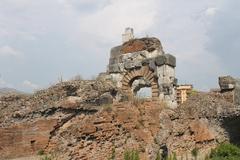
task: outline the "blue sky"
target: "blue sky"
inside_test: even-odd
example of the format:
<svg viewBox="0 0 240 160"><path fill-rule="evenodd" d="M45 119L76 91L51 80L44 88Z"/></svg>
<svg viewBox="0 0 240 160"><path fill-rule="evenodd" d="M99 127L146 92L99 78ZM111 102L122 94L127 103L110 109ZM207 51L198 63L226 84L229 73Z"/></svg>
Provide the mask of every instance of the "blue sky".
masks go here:
<svg viewBox="0 0 240 160"><path fill-rule="evenodd" d="M198 89L203 90L207 90L218 86L217 77L220 75L231 75L235 77L240 77L239 67L240 49L240 0L203 0L201 1L193 0L80 0L0 0L0 87L10 87L29 92L38 89L45 88L52 84L56 83L61 76L65 80L79 74L88 79L106 70L109 57L110 48L121 43L121 35L125 27L134 27L136 37L151 36L158 37L161 41L165 51L174 55L177 57L177 62L176 75L180 83L191 83Z"/></svg>

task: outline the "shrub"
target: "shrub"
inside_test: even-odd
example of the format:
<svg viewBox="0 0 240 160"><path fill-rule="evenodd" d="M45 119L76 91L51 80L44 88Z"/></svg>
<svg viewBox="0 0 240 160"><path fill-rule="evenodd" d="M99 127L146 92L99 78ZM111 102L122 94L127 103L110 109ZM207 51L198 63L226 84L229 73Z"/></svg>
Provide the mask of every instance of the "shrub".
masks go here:
<svg viewBox="0 0 240 160"><path fill-rule="evenodd" d="M44 149L43 151L42 149L38 151L37 154L38 155L44 155Z"/></svg>
<svg viewBox="0 0 240 160"><path fill-rule="evenodd" d="M52 158L46 155L45 156L40 159L42 160L52 160Z"/></svg>
<svg viewBox="0 0 240 160"><path fill-rule="evenodd" d="M215 149L211 151L210 158L212 160L239 160L240 158L240 148L232 144L226 143L222 143L224 144L221 144Z"/></svg>
<svg viewBox="0 0 240 160"><path fill-rule="evenodd" d="M198 155L199 150L196 148L194 148L191 152L192 155L196 160Z"/></svg>
<svg viewBox="0 0 240 160"><path fill-rule="evenodd" d="M194 95L198 93L198 91L193 89L187 94L192 95Z"/></svg>
<svg viewBox="0 0 240 160"><path fill-rule="evenodd" d="M113 148L112 151L112 153L109 159L107 160L115 160L116 156L115 153L116 155L115 150L115 148Z"/></svg>
<svg viewBox="0 0 240 160"><path fill-rule="evenodd" d="M167 158L167 160L177 160L176 155L176 153L172 153L174 154L170 154Z"/></svg>
<svg viewBox="0 0 240 160"><path fill-rule="evenodd" d="M125 150L124 156L124 160L140 160L139 153L139 152L135 150L131 150L129 151L128 149L126 152Z"/></svg>
<svg viewBox="0 0 240 160"><path fill-rule="evenodd" d="M162 160L159 150L158 152L155 160Z"/></svg>

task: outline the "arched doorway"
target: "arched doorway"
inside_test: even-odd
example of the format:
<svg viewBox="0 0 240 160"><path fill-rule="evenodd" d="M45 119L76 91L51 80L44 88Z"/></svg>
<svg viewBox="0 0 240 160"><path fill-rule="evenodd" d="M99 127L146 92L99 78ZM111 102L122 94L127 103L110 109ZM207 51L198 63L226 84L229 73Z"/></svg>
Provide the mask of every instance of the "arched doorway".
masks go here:
<svg viewBox="0 0 240 160"><path fill-rule="evenodd" d="M139 69L135 69L130 71L125 74L122 80L122 88L124 92L130 96L131 95L136 96L139 91L143 88L147 88L148 92L150 89L151 94L150 94L152 99L156 101L159 97L159 92L157 80L152 71L146 66L144 66Z"/></svg>
<svg viewBox="0 0 240 160"><path fill-rule="evenodd" d="M131 90L134 95L135 96L139 98L148 98L146 99L152 98L152 93L151 84L143 77L136 77L138 78L134 78L133 82L130 84L129 84L131 88Z"/></svg>

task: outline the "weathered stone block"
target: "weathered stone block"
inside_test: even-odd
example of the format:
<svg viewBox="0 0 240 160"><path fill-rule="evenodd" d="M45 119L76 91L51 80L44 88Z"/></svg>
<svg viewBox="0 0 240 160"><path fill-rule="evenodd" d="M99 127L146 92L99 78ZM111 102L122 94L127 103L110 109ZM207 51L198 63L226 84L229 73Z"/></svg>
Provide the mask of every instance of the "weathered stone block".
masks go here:
<svg viewBox="0 0 240 160"><path fill-rule="evenodd" d="M156 67L155 63L152 59L152 61L150 61L149 66L150 70L155 71Z"/></svg>
<svg viewBox="0 0 240 160"><path fill-rule="evenodd" d="M142 61L142 65L144 65L142 66L149 65L152 60L153 62L153 59L147 58L149 59L145 59Z"/></svg>
<svg viewBox="0 0 240 160"><path fill-rule="evenodd" d="M109 73L117 73L121 72L120 69L119 65L117 64L111 64L113 65L109 65L108 69L109 68L108 72L109 70Z"/></svg>
<svg viewBox="0 0 240 160"><path fill-rule="evenodd" d="M208 123L207 119L199 119L201 120L196 120L191 123L190 124L190 128L191 132L195 133L194 134L195 140L197 142L207 142L215 139L215 133L208 128L210 128Z"/></svg>
<svg viewBox="0 0 240 160"><path fill-rule="evenodd" d="M113 47L111 50L111 54L110 57L113 58L115 58L119 56L120 54L121 56L121 51L120 53L122 46L115 46L117 47Z"/></svg>
<svg viewBox="0 0 240 160"><path fill-rule="evenodd" d="M176 58L173 56L169 54L163 54L165 55L161 55L155 58L155 62L157 66L158 66L165 65L163 64L169 65L173 67L176 67Z"/></svg>
<svg viewBox="0 0 240 160"><path fill-rule="evenodd" d="M135 61L141 61L145 59L146 59L146 53L144 51L140 51L138 52L130 53L121 55L119 58L121 61L122 62L124 63L130 61L134 60Z"/></svg>
<svg viewBox="0 0 240 160"><path fill-rule="evenodd" d="M124 65L125 69L129 70L130 69L137 68L142 66L141 62L137 61L132 61L124 63Z"/></svg>
<svg viewBox="0 0 240 160"><path fill-rule="evenodd" d="M236 80L234 92L234 103L238 105L240 105L240 79L239 79L237 80Z"/></svg>
<svg viewBox="0 0 240 160"><path fill-rule="evenodd" d="M115 64L119 62L119 59L117 58L110 58L109 61L109 65L111 65Z"/></svg>
<svg viewBox="0 0 240 160"><path fill-rule="evenodd" d="M222 76L220 77L219 78L219 85L222 91L226 90L230 90L234 89L235 85L235 79L233 77L229 76Z"/></svg>

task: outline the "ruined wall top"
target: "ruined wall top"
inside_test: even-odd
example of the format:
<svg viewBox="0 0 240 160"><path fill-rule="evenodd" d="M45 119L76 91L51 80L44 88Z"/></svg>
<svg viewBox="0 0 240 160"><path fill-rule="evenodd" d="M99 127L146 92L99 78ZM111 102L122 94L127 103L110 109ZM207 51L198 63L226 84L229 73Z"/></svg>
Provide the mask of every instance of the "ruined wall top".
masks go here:
<svg viewBox="0 0 240 160"><path fill-rule="evenodd" d="M156 51L154 50L161 51L163 54L163 49L160 40L154 37L143 37L145 38L135 39L129 40L129 41L124 43L121 48L121 53L124 54L136 52L141 51L146 51L151 52Z"/></svg>
<svg viewBox="0 0 240 160"><path fill-rule="evenodd" d="M165 54L161 43L159 39L154 37L134 38L133 33L133 29L129 28L128 27L123 35L123 36L130 35L123 44L112 48L111 51L109 63L108 68L108 72L111 73L120 73L125 71L125 69L131 69L133 68L142 66L142 63L145 63L145 61L150 60L156 59L156 65L161 65L166 62L167 63L174 67L176 66L176 61L174 56L167 54Z"/></svg>
<svg viewBox="0 0 240 160"><path fill-rule="evenodd" d="M163 54L163 49L160 40L154 37L134 38L134 32L133 28L126 28L124 33L122 35L122 43L124 43L120 46L119 46L112 48L111 52L121 52L118 54L124 54L136 52L142 51L146 50L144 51L152 52L156 50L162 52Z"/></svg>

